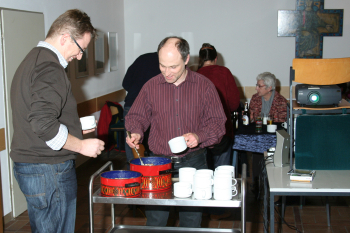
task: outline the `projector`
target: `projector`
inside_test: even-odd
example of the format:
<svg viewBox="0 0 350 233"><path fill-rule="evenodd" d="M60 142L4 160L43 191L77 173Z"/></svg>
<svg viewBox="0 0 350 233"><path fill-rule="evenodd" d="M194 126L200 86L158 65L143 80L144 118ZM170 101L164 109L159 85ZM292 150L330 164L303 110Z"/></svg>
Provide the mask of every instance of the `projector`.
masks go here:
<svg viewBox="0 0 350 233"><path fill-rule="evenodd" d="M317 105L328 106L330 105L337 106L341 100L341 88L336 85L315 85L301 84L297 84L295 88L295 94L297 103L301 105L302 106L313 106Z"/></svg>

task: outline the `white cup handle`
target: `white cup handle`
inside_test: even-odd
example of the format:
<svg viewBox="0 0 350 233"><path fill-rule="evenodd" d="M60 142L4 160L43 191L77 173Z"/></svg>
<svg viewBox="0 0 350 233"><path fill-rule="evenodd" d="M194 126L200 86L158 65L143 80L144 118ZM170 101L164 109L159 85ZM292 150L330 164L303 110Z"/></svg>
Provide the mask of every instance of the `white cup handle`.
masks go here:
<svg viewBox="0 0 350 233"><path fill-rule="evenodd" d="M235 186L237 184L237 180L234 178L231 180L233 181L232 186Z"/></svg>
<svg viewBox="0 0 350 233"><path fill-rule="evenodd" d="M232 191L232 196L236 196L238 194L237 189L236 189Z"/></svg>
<svg viewBox="0 0 350 233"><path fill-rule="evenodd" d="M192 189L189 189L189 191L188 195L191 195L192 193Z"/></svg>

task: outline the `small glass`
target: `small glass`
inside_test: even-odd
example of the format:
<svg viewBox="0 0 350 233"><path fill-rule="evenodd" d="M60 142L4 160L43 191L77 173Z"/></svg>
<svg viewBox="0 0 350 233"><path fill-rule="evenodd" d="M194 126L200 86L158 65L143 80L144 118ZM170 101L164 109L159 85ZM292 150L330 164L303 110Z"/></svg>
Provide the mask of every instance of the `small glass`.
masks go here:
<svg viewBox="0 0 350 233"><path fill-rule="evenodd" d="M273 115L269 114L267 117L267 125L272 125L273 123Z"/></svg>

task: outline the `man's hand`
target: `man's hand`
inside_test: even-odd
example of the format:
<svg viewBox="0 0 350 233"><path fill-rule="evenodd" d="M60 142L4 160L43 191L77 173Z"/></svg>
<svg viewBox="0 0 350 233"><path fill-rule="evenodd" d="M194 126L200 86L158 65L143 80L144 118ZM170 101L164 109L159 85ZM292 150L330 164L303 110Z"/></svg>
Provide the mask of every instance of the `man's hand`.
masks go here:
<svg viewBox="0 0 350 233"><path fill-rule="evenodd" d="M91 129L86 130L82 130L83 135L84 134L87 134L95 131L96 127ZM97 120L95 120L96 124L97 127L97 122L98 124Z"/></svg>
<svg viewBox="0 0 350 233"><path fill-rule="evenodd" d="M104 150L104 144L105 144L102 140L96 139L86 139L81 141L82 142L81 149L79 152L81 154L88 157L93 157L95 158L102 153L100 152Z"/></svg>
<svg viewBox="0 0 350 233"><path fill-rule="evenodd" d="M95 131L96 128L94 128L87 130L83 130L82 132L83 134L87 134Z"/></svg>
<svg viewBox="0 0 350 233"><path fill-rule="evenodd" d="M130 136L132 137L130 139L127 135L126 140L127 144L131 147L129 148L135 148L136 146L136 149L139 149L139 145L138 145L140 141L141 137L141 135L136 133L132 133Z"/></svg>
<svg viewBox="0 0 350 233"><path fill-rule="evenodd" d="M187 147L192 148L197 147L198 145L199 139L197 135L193 133L188 133L183 135L182 135L185 139L187 146Z"/></svg>

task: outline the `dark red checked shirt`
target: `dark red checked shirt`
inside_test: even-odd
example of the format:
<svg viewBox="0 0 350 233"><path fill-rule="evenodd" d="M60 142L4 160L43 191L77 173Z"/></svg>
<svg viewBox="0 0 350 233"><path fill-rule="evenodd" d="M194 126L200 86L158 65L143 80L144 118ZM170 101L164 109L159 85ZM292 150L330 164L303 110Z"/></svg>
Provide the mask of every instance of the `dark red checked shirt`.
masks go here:
<svg viewBox="0 0 350 233"><path fill-rule="evenodd" d="M199 138L199 146L195 148L190 149L182 154L177 155L181 157L193 151L219 143L225 133L225 127L226 117L222 105L215 87L212 82L202 75L187 69L188 72L185 81L178 86L166 82L162 74L157 75L145 84L125 118L125 128L133 133L139 133L143 138L143 132L151 125L150 133L148 142L151 151L155 154L160 154L168 156L173 155L167 142L173 138L188 133L195 133Z"/></svg>

